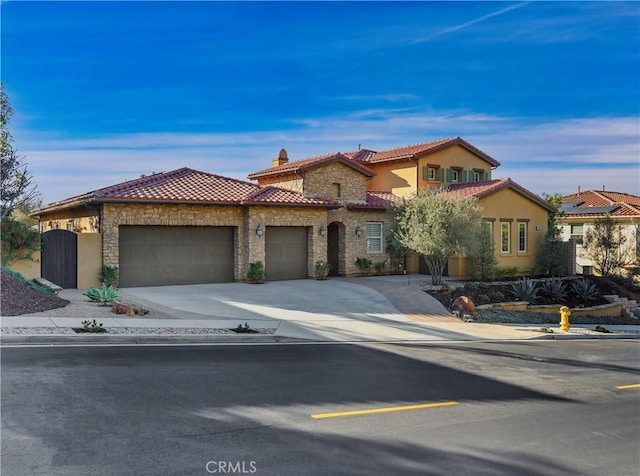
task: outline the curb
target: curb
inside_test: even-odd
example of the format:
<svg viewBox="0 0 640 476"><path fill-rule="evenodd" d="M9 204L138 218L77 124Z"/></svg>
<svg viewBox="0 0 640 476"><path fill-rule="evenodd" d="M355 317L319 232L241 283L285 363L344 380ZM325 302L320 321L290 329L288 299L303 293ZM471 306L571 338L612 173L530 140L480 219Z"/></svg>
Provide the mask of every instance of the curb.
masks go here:
<svg viewBox="0 0 640 476"><path fill-rule="evenodd" d="M4 335L0 337L0 345L32 345L36 344L59 345L76 345L127 344L169 344L182 343L187 344L210 343L274 343L290 341L295 339L271 335L184 335L108 335Z"/></svg>

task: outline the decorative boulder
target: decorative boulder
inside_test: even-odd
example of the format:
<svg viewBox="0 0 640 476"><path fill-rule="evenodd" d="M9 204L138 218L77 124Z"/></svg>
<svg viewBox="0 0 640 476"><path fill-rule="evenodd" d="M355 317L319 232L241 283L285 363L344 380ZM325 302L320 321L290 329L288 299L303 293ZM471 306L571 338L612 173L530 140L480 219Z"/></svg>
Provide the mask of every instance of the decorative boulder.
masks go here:
<svg viewBox="0 0 640 476"><path fill-rule="evenodd" d="M475 312L475 305L472 300L465 296L460 296L454 300L451 306L452 310L464 311L472 313Z"/></svg>

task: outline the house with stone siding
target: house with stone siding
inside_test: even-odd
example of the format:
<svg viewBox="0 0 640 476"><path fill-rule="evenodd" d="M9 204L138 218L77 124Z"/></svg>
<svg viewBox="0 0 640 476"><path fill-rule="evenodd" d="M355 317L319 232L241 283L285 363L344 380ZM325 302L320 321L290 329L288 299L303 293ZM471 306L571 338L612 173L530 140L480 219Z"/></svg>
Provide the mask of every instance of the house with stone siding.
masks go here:
<svg viewBox="0 0 640 476"><path fill-rule="evenodd" d="M391 272L420 272L419 257L415 256L406 263L387 253L384 239L390 224L388 206L428 186L448 186L452 192L478 196L486 211L484 218L494 229L502 265L513 263L527 275L535 257L537 241L546 231L546 215L554 207L511 180L493 180L491 173L500 163L459 137L381 151L364 149L343 153L339 152L290 161L284 148L267 168L249 175L250 182L186 168L141 177L47 205L34 213L45 236L41 276L53 282L65 282L70 287L85 288L96 283L101 265L119 267L121 287L241 281L245 278L251 262L262 261L265 265L267 280L300 279L314 276L315 263L322 260L330 262L332 274L351 275L360 273L355 260L365 258ZM449 275L456 277L466 277L465 257L457 257L449 263ZM68 277L56 276L64 271Z"/></svg>

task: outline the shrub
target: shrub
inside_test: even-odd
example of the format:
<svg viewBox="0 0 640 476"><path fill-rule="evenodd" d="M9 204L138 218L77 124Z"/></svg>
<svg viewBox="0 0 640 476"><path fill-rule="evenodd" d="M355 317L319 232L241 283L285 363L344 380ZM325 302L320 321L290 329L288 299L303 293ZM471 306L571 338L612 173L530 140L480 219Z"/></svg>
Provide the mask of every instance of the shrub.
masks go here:
<svg viewBox="0 0 640 476"><path fill-rule="evenodd" d="M359 271L362 273L368 274L369 273L372 266L372 261L367 258L358 258L355 260L355 264Z"/></svg>
<svg viewBox="0 0 640 476"><path fill-rule="evenodd" d="M118 266L111 266L103 265L100 270L99 276L100 282L109 286L117 287L119 279L119 270Z"/></svg>
<svg viewBox="0 0 640 476"><path fill-rule="evenodd" d="M598 297L599 293L595 284L584 279L578 279L573 281L571 285L571 289L577 298L578 298L585 302L595 301Z"/></svg>
<svg viewBox="0 0 640 476"><path fill-rule="evenodd" d="M264 265L261 261L258 261L249 263L249 270L247 274L247 280L251 283L257 284L264 283L266 276Z"/></svg>
<svg viewBox="0 0 640 476"><path fill-rule="evenodd" d="M104 283L100 288L91 287L83 294L89 298L92 301L102 305L106 305L118 300L120 296L114 287L112 286L107 287Z"/></svg>
<svg viewBox="0 0 640 476"><path fill-rule="evenodd" d="M315 271L315 278L318 279L326 279L331 269L331 264L326 261L322 260L320 260L315 263L314 273Z"/></svg>
<svg viewBox="0 0 640 476"><path fill-rule="evenodd" d="M531 303L535 303L538 298L538 290L535 283L528 278L522 278L516 282L511 284L512 289L512 293L517 299L521 301L525 301Z"/></svg>
<svg viewBox="0 0 640 476"><path fill-rule="evenodd" d="M85 332L92 333L99 333L106 332L106 329L103 328L103 323L97 323L96 319L92 319L94 320L86 320L81 322L82 325Z"/></svg>
<svg viewBox="0 0 640 476"><path fill-rule="evenodd" d="M560 279L556 278L552 278L546 280L541 283L540 288L541 292L547 296L551 298L560 302L564 300L567 296L568 292L565 283Z"/></svg>
<svg viewBox="0 0 640 476"><path fill-rule="evenodd" d="M386 268L387 262L385 259L384 261L376 262L374 265L374 267L376 271L378 274L382 274Z"/></svg>
<svg viewBox="0 0 640 476"><path fill-rule="evenodd" d="M256 333L256 331L250 328L250 327L247 322L243 325L238 325L236 328L232 329L234 332L239 333Z"/></svg>
<svg viewBox="0 0 640 476"><path fill-rule="evenodd" d="M495 274L497 279L514 278L518 273L518 269L516 266L508 267L502 267L498 266L497 268L496 266Z"/></svg>
<svg viewBox="0 0 640 476"><path fill-rule="evenodd" d="M488 295L486 294L481 294L477 296L478 304L487 304L491 301Z"/></svg>
<svg viewBox="0 0 640 476"><path fill-rule="evenodd" d="M504 294L500 291L490 291L488 294L489 299L493 302L503 302L506 298Z"/></svg>

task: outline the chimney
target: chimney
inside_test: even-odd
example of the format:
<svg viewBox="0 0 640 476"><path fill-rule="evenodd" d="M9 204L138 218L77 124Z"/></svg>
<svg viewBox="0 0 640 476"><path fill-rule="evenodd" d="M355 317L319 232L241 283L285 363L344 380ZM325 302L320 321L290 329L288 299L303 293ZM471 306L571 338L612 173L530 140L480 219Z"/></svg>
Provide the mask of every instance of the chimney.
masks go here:
<svg viewBox="0 0 640 476"><path fill-rule="evenodd" d="M288 163L288 158L287 151L283 148L282 148L279 153L278 157L273 159L272 162L272 167L275 167Z"/></svg>
<svg viewBox="0 0 640 476"><path fill-rule="evenodd" d="M576 194L580 195L581 191L581 187L579 185L578 188L578 193Z"/></svg>

